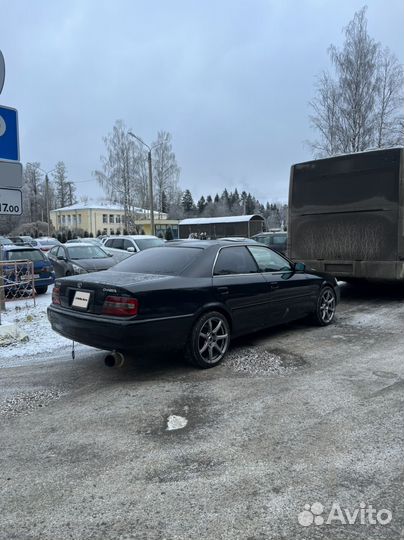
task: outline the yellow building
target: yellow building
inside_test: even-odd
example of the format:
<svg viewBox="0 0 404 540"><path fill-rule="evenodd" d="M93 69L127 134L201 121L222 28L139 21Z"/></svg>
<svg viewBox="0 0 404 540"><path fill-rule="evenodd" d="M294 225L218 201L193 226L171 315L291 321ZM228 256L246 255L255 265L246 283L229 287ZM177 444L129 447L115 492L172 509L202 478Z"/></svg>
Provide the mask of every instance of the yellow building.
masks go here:
<svg viewBox="0 0 404 540"><path fill-rule="evenodd" d="M101 234L123 234L124 230L124 211L122 207L114 204L76 203L77 204L49 211L51 220L56 232L70 231L77 234L85 232L91 234L95 237ZM143 230L145 234L153 234L165 236L167 229L171 229L174 238L178 238L178 220L169 220L166 213L154 212L155 217L154 219L155 231L151 232L150 211L140 208L135 208L133 213L134 219L134 224L139 234Z"/></svg>

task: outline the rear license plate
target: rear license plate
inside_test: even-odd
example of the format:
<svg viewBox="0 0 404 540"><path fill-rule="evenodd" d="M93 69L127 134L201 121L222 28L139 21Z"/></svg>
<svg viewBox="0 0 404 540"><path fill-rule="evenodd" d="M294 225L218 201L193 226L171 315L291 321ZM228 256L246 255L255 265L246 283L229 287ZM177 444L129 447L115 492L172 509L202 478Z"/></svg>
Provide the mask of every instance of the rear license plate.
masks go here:
<svg viewBox="0 0 404 540"><path fill-rule="evenodd" d="M73 298L72 305L73 307L77 307L82 309L86 309L88 306L89 301L90 297L90 293L88 292L80 291L76 291Z"/></svg>
<svg viewBox="0 0 404 540"><path fill-rule="evenodd" d="M36 279L40 278L40 275L39 274L35 274L32 276Z"/></svg>

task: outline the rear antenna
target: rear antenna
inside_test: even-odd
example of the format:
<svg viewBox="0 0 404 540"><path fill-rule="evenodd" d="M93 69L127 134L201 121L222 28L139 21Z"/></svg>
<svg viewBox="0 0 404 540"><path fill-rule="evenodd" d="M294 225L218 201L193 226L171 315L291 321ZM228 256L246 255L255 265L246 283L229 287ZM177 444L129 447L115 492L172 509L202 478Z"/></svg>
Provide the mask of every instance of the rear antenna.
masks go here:
<svg viewBox="0 0 404 540"><path fill-rule="evenodd" d="M71 353L73 361L75 358L75 343L76 342L72 341L72 351Z"/></svg>

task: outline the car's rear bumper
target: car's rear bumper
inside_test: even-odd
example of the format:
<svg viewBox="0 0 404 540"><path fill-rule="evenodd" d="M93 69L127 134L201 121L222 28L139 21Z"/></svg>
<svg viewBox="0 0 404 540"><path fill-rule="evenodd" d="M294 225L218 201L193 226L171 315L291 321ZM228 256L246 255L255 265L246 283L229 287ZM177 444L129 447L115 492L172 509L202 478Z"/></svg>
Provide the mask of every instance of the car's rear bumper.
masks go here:
<svg viewBox="0 0 404 540"><path fill-rule="evenodd" d="M142 320L124 320L86 314L52 305L48 307L47 314L53 330L65 337L86 345L106 350L131 351L144 350L179 349L184 347L193 323L193 315Z"/></svg>

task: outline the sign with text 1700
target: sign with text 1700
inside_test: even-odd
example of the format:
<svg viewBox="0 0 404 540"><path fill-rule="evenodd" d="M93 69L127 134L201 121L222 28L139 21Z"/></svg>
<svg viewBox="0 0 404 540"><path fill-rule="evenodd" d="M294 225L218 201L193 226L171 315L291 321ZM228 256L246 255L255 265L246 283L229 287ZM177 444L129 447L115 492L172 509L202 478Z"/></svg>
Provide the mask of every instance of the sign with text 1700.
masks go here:
<svg viewBox="0 0 404 540"><path fill-rule="evenodd" d="M22 215L22 193L20 189L14 189L0 188L0 215Z"/></svg>

